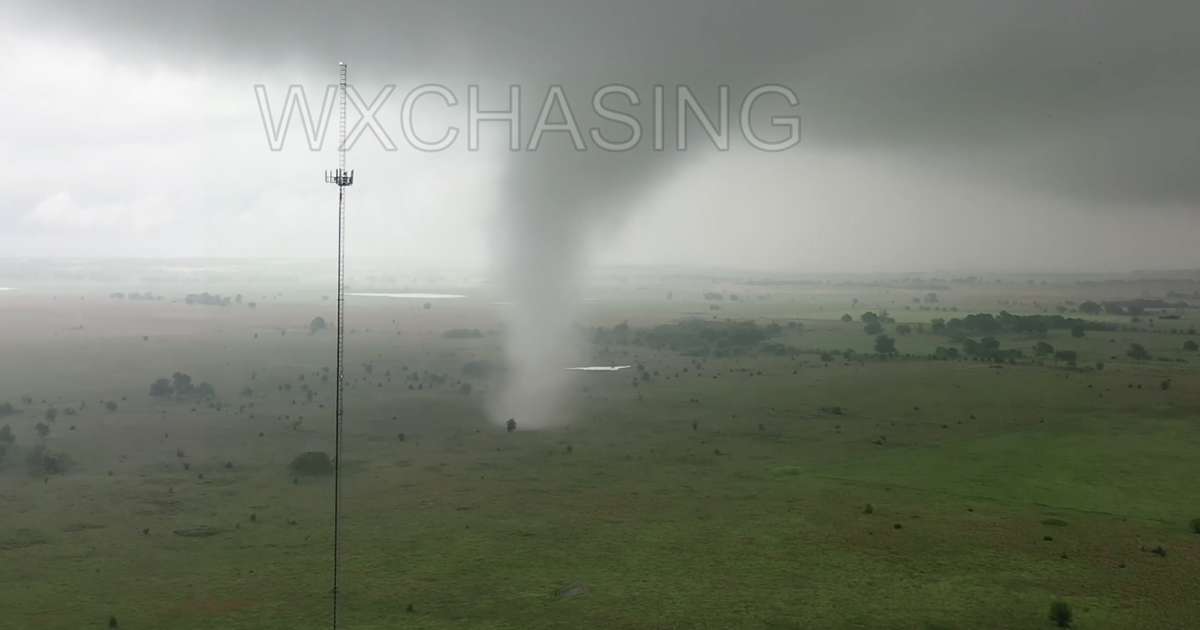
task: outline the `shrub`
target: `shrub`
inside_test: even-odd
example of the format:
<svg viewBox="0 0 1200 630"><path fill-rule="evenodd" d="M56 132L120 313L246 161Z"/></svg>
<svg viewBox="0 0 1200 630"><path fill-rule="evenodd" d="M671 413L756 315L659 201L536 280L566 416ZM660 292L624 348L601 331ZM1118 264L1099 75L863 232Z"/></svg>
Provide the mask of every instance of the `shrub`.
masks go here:
<svg viewBox="0 0 1200 630"><path fill-rule="evenodd" d="M1050 620L1054 622L1057 627L1064 628L1070 627L1073 620L1073 613L1070 606L1065 602L1059 600L1054 602L1050 605L1049 614Z"/></svg>
<svg viewBox="0 0 1200 630"><path fill-rule="evenodd" d="M1183 350L1194 352L1200 350L1200 345L1198 345L1196 341L1192 340L1187 340L1183 345Z"/></svg>
<svg viewBox="0 0 1200 630"><path fill-rule="evenodd" d="M938 346L935 350L934 354L934 358L942 360L958 359L960 356L959 348Z"/></svg>
<svg viewBox="0 0 1200 630"><path fill-rule="evenodd" d="M1193 533L1200 534L1200 518L1196 518L1191 520L1190 525Z"/></svg>
<svg viewBox="0 0 1200 630"><path fill-rule="evenodd" d="M1077 352L1072 350L1061 350L1054 353L1054 358L1059 361L1062 361L1070 365L1075 365L1078 358Z"/></svg>
<svg viewBox="0 0 1200 630"><path fill-rule="evenodd" d="M205 381L195 385L191 376L181 372L175 372L170 379L160 378L154 381L149 388L149 395L158 398L169 398L173 397L179 400L192 399L190 400L215 398L215 388ZM116 411L114 406L110 411Z"/></svg>
<svg viewBox="0 0 1200 630"><path fill-rule="evenodd" d="M497 366L491 362L486 360L472 360L463 365L462 369L462 373L464 377L480 379L487 379L497 371Z"/></svg>
<svg viewBox="0 0 1200 630"><path fill-rule="evenodd" d="M328 454L322 451L310 451L301 454L294 458L290 465L290 469L294 472L299 474L314 475L325 475L332 474L334 467L333 461Z"/></svg>
<svg viewBox="0 0 1200 630"><path fill-rule="evenodd" d="M479 338L483 336L483 334L479 329L458 328L448 330L443 333L443 337L449 339L458 339Z"/></svg>

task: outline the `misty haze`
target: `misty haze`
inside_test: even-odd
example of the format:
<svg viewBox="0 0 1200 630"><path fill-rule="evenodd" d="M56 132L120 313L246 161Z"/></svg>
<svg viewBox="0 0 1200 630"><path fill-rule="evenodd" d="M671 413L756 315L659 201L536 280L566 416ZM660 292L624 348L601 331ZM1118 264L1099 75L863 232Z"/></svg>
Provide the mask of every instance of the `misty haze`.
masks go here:
<svg viewBox="0 0 1200 630"><path fill-rule="evenodd" d="M0 23L0 334L0 629L595 628L1196 628L1200 605L1200 7L1191 3L578 1L544 2L40 2L13 0Z"/></svg>

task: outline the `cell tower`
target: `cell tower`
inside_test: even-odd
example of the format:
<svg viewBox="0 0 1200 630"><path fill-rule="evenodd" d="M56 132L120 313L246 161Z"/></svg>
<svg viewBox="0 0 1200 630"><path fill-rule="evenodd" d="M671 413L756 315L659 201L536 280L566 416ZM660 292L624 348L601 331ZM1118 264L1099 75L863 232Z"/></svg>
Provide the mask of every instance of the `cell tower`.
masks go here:
<svg viewBox="0 0 1200 630"><path fill-rule="evenodd" d="M354 170L346 170L346 96L348 68L344 62L339 62L339 86L338 90L339 104L338 169L325 172L325 181L338 186L338 232L337 279L335 436L334 473L334 548L332 622L334 629L338 628L339 602L341 530L340 526L341 478L343 422L344 330L345 227L346 207L346 188L353 184Z"/></svg>

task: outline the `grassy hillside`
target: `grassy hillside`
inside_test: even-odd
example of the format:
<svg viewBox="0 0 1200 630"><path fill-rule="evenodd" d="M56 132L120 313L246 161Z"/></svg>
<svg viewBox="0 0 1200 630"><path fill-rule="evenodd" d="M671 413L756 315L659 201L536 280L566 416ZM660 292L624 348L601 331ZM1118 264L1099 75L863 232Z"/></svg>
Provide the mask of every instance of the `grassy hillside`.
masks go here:
<svg viewBox="0 0 1200 630"><path fill-rule="evenodd" d="M921 303L924 288L724 285L720 302L689 288L610 289L579 322L596 362L636 365L627 371L575 373L560 427L508 432L488 418L487 403L504 373L462 369L470 362L501 363L502 306L474 299L433 304L361 299L350 304L344 494L343 617L347 628L1048 628L1051 601L1069 602L1078 628L1187 628L1200 613L1200 537L1188 523L1200 515L1200 356L1181 347L1200 317L1094 316L1112 331L996 332L1000 348L1022 350L1015 359L931 360L936 348L963 345L925 324L977 312L1041 313L1089 295L1077 285L1012 285L942 291L936 305ZM291 460L306 451L332 451L332 334L308 331L313 316L329 318L331 303L317 298L223 307L166 301L137 303L98 296L6 295L0 397L15 409L0 421L14 432L0 469L0 628L104 628L114 616L121 628L316 628L328 625L332 539L331 480L290 470ZM177 371L214 386L214 397L151 397L150 384ZM753 322L766 336L722 335L669 328L697 316L706 322ZM864 312L889 312L881 334L895 338L897 355L878 356L860 318ZM1033 351L1039 340L1076 353L1075 365ZM61 459L63 471L30 465L37 448ZM591 334L624 323L633 332L622 339ZM1141 343L1152 358L1135 361L1126 350ZM680 334L709 334L701 344Z"/></svg>

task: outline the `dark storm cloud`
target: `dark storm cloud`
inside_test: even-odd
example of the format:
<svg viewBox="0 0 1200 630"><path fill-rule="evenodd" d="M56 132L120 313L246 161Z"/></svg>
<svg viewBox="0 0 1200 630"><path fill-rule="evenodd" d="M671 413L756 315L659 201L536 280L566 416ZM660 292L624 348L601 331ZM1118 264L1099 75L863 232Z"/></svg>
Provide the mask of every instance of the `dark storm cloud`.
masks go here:
<svg viewBox="0 0 1200 630"><path fill-rule="evenodd" d="M495 82L558 83L577 87L575 99L604 82L710 85L727 81L744 90L763 80L794 86L801 95L806 145L862 148L910 159L974 168L1017 185L1032 185L1087 200L1103 199L1144 209L1149 206L1196 207L1200 195L1200 71L1200 5L1193 2L1117 3L1067 2L879 2L554 1L509 3L480 0L444 2L197 2L173 3L118 0L107 2L59 2L53 9L27 4L15 12L24 21L56 24L138 57L153 56L178 65L325 66L333 59L351 59L360 72L382 81L398 78L391 73Z"/></svg>
<svg viewBox="0 0 1200 630"><path fill-rule="evenodd" d="M522 117L531 123L548 85L562 84L579 110L587 109L593 89L612 82L630 85L645 97L651 84L688 85L710 108L717 84L731 84L734 102L759 83L785 83L799 95L804 142L789 154L717 155L701 141L686 153L649 151L649 142L628 153L576 152L563 142L505 155L491 244L495 271L512 305L506 345L511 377L493 412L498 419L520 416L523 427L553 423L564 391L563 368L574 362L574 316L582 280L600 241L680 172L707 173L734 193L720 199L697 199L684 217L656 233L656 247L689 240L704 243L703 262L724 247L742 262L774 234L806 239L820 251L852 250L875 265L916 260L927 249L946 257L948 243L963 250L958 263L1017 258L1026 264L1143 259L1181 231L1199 200L1200 38L1194 37L1200 6L1190 3L1144 5L1073 2L814 2L583 0L507 3L483 0L391 3L343 2L151 2L115 0L21 5L14 19L29 28L56 30L141 66L158 62L208 75L257 76L265 83L324 83L335 61L346 60L367 94L385 82L433 81L486 86L486 109L501 107L506 83L523 85ZM34 217L48 224L88 224L112 213L64 194L40 205ZM247 218L302 205L301 193L283 185ZM131 220L154 224L155 197L149 197L129 212ZM1176 224L1150 228L1137 213L1156 210ZM722 222L709 225L697 219L708 206L719 206ZM1081 239L1077 221L1089 215L1095 225ZM675 195L685 197L707 182L692 180ZM752 226L741 239L718 232ZM820 224L827 208L842 220ZM919 171L920 177L896 179L901 170ZM852 229L832 240L837 225ZM775 179L755 179L773 168Z"/></svg>

